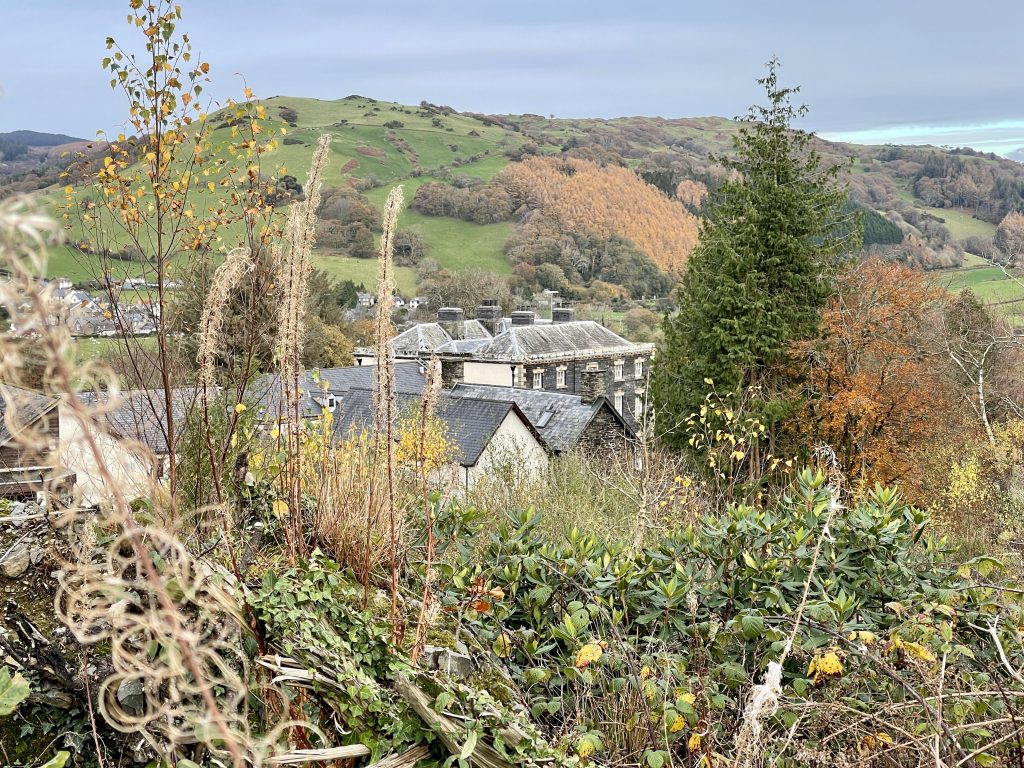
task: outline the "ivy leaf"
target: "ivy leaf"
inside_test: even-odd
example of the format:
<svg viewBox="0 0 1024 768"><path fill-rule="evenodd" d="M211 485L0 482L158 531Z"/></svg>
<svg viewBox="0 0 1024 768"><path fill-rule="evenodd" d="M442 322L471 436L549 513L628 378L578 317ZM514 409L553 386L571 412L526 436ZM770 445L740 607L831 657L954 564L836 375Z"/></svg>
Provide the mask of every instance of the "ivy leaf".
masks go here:
<svg viewBox="0 0 1024 768"><path fill-rule="evenodd" d="M59 751L53 758L39 768L63 768L70 757L70 753L66 751ZM179 768L190 768L191 765L195 768L199 768L196 764L187 760L182 761L178 761Z"/></svg>

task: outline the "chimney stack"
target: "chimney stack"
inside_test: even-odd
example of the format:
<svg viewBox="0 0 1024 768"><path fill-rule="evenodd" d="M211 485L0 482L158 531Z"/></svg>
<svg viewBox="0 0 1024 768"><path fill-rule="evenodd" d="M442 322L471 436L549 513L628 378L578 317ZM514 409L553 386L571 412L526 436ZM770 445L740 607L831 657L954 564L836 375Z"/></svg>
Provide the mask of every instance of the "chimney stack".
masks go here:
<svg viewBox="0 0 1024 768"><path fill-rule="evenodd" d="M590 363L582 373L581 378L581 402L587 404L592 404L605 395L605 371L600 370L596 363Z"/></svg>
<svg viewBox="0 0 1024 768"><path fill-rule="evenodd" d="M524 310L518 310L511 313L512 326L526 326L534 324L535 315L532 311Z"/></svg>
<svg viewBox="0 0 1024 768"><path fill-rule="evenodd" d="M464 327L465 314L463 309L459 307L441 307L437 313L437 321L442 328L454 339L461 339L463 335Z"/></svg>
<svg viewBox="0 0 1024 768"><path fill-rule="evenodd" d="M574 309L567 307L556 307L552 309L552 319L553 323L565 323L574 321Z"/></svg>
<svg viewBox="0 0 1024 768"><path fill-rule="evenodd" d="M497 299L485 299L481 305L477 309L477 319L493 337L499 333L499 325L502 318L502 313L500 305Z"/></svg>
<svg viewBox="0 0 1024 768"><path fill-rule="evenodd" d="M446 389L450 389L463 380L464 376L464 361L455 359L441 359L441 378L442 386Z"/></svg>

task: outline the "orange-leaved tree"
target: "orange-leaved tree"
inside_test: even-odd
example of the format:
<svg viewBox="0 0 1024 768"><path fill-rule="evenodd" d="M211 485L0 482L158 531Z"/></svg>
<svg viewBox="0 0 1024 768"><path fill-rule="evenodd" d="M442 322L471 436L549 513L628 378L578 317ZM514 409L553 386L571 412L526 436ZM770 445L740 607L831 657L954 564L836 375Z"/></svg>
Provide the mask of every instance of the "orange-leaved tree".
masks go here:
<svg viewBox="0 0 1024 768"><path fill-rule="evenodd" d="M800 405L790 424L798 445L831 445L847 477L859 483L903 483L913 494L918 480L916 469L918 453L946 431L954 418L956 397L941 369L946 363L935 342L935 329L945 294L921 273L900 265L871 259L849 267L838 279L837 292L822 311L819 337L793 345Z"/></svg>

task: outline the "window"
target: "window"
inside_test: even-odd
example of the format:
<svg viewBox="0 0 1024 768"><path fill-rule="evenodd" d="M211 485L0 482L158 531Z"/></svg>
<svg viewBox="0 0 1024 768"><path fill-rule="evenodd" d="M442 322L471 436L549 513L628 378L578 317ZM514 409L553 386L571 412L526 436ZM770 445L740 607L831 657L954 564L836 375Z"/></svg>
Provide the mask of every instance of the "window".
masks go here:
<svg viewBox="0 0 1024 768"><path fill-rule="evenodd" d="M543 389L543 369L533 370L533 389Z"/></svg>
<svg viewBox="0 0 1024 768"><path fill-rule="evenodd" d="M622 392L616 392L614 396L614 405L616 410L621 414L623 411L623 397L624 397Z"/></svg>
<svg viewBox="0 0 1024 768"><path fill-rule="evenodd" d="M556 370L556 384L557 388L566 388L566 367L558 367Z"/></svg>
<svg viewBox="0 0 1024 768"><path fill-rule="evenodd" d="M642 418L644 409L643 398L640 394L635 395L634 408L634 417L638 420Z"/></svg>
<svg viewBox="0 0 1024 768"><path fill-rule="evenodd" d="M634 376L638 379L642 379L644 374L644 358L639 358L634 361Z"/></svg>
<svg viewBox="0 0 1024 768"><path fill-rule="evenodd" d="M622 381L624 377L624 364L622 360L614 362L614 379L617 381Z"/></svg>

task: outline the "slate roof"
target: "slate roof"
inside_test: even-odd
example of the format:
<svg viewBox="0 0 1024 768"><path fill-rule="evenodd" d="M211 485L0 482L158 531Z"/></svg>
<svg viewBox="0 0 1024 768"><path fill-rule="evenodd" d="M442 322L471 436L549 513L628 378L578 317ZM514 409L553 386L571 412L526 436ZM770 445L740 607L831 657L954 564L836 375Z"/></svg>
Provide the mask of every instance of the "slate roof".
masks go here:
<svg viewBox="0 0 1024 768"><path fill-rule="evenodd" d="M370 391L375 390L377 366L371 365L319 369L314 375L314 371L305 371L299 382L304 394L302 405L302 418L314 418L321 414L323 407L322 399L326 393L338 395L352 389L364 389ZM276 374L268 374L257 379L250 388L246 398L265 410L265 414L275 418L280 415L281 403L280 377ZM419 394L423 389L425 378L421 364L416 361L396 361L395 366L395 391L402 394Z"/></svg>
<svg viewBox="0 0 1024 768"><path fill-rule="evenodd" d="M169 453L166 435L166 407L163 389L135 389L119 391L112 399L109 392L82 392L77 395L85 404L98 408L97 421L104 423L112 435L123 439L136 441L144 445L157 456L163 456ZM176 430L178 434L189 410L199 402L199 390L192 388L173 389L171 405Z"/></svg>
<svg viewBox="0 0 1024 768"><path fill-rule="evenodd" d="M417 324L395 336L391 343L396 355L413 355L445 351L449 352L470 351L473 342L481 343L491 339L491 334L477 319L462 321L462 331L459 339L455 339L437 322Z"/></svg>
<svg viewBox="0 0 1024 768"><path fill-rule="evenodd" d="M475 359L515 362L525 362L547 360L597 353L604 355L620 353L627 354L647 353L653 350L653 344L634 344L594 321L572 321L570 322L513 326L496 336L488 343L479 347L474 353Z"/></svg>
<svg viewBox="0 0 1024 768"><path fill-rule="evenodd" d="M505 400L515 402L543 439L546 445L555 453L569 452L577 446L584 432L594 418L605 407L621 425L626 436L630 438L635 437L635 433L605 398L601 397L592 403L584 403L580 395L539 390L459 383L450 392L451 398Z"/></svg>
<svg viewBox="0 0 1024 768"><path fill-rule="evenodd" d="M454 447L456 461L462 466L467 467L475 465L492 438L510 412L514 413L534 434L543 446L543 439L531 426L529 420L514 402L456 397L447 392L441 392L438 403L437 416L445 424L447 437ZM367 390L352 389L339 396L334 422L336 435L343 436L371 428L374 421L373 393ZM395 397L397 414L407 413L418 405L419 397L411 394L400 394Z"/></svg>
<svg viewBox="0 0 1024 768"><path fill-rule="evenodd" d="M59 398L54 397L20 387L4 384L0 393L0 446L10 442L18 432L34 424L59 403Z"/></svg>

